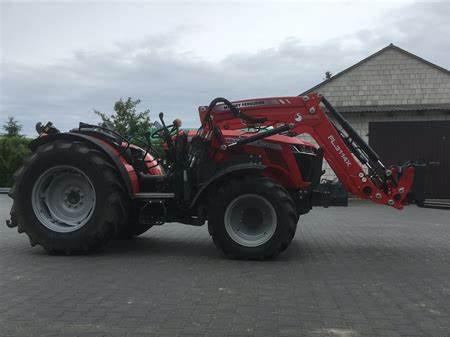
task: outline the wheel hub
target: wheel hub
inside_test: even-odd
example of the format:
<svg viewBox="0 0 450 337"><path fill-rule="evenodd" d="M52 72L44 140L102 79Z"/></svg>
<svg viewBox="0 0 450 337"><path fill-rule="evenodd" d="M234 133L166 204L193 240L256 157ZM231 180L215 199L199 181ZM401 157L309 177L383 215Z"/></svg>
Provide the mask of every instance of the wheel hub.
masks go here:
<svg viewBox="0 0 450 337"><path fill-rule="evenodd" d="M274 208L270 202L265 198L259 195L253 194L246 194L238 197L231 201L225 212L224 218L225 228L231 239L242 246L251 247L256 247L261 245L270 240L275 232L277 225L277 216Z"/></svg>
<svg viewBox="0 0 450 337"><path fill-rule="evenodd" d="M96 199L94 187L87 175L77 168L70 166L56 166L44 172L37 180L33 187L32 194L32 204L35 215L44 226L56 232L72 232L84 226L90 219L95 208Z"/></svg>
<svg viewBox="0 0 450 337"><path fill-rule="evenodd" d="M83 203L82 198L83 200L83 194L80 189L72 186L68 188L64 194L65 195L64 202L65 203L67 207L71 207L76 208L82 205Z"/></svg>
<svg viewBox="0 0 450 337"><path fill-rule="evenodd" d="M259 226L263 223L263 214L259 209L253 208L247 208L242 212L241 223L241 224L245 226L246 228L254 230L257 230Z"/></svg>

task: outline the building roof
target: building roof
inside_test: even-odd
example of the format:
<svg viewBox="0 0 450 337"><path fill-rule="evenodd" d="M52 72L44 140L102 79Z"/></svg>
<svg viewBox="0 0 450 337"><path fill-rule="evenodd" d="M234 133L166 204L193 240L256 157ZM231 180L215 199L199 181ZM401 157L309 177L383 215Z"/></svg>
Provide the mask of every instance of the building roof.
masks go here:
<svg viewBox="0 0 450 337"><path fill-rule="evenodd" d="M396 46L391 44L384 48L346 69L306 91L300 94L301 95L311 92L319 92L326 96L328 100L343 111L383 111L428 110L450 110L450 71Z"/></svg>
<svg viewBox="0 0 450 337"><path fill-rule="evenodd" d="M413 112L445 111L450 113L450 103L446 104L409 104L387 105L378 105L356 106L349 106L339 107L339 112L344 113L365 112L363 113L378 112L400 112L404 111Z"/></svg>

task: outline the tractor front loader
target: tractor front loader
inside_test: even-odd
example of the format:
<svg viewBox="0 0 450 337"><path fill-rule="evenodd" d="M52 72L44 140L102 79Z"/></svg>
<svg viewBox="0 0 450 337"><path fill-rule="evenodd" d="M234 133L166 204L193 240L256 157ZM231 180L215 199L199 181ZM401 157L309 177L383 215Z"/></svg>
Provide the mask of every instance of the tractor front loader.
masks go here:
<svg viewBox="0 0 450 337"><path fill-rule="evenodd" d="M153 226L173 222L198 226L206 224L215 244L227 257L245 259L262 259L274 257L287 248L295 234L300 215L307 213L323 196L316 190L322 174L322 160L326 159L348 192L361 198L400 209L408 203L424 201L420 165L409 163L399 166L385 167L377 155L361 138L325 98L317 94L303 96L253 99L233 102L220 98L213 100L210 105L199 107L201 126L197 131L182 131L179 119L166 126L162 112L160 116L161 124L155 123L156 131L149 133L147 142L139 146L114 131L99 126L82 123L70 132L60 132L51 124L37 126L39 137L31 143L32 154L15 174L15 184L10 193L14 200L8 225L26 233L32 245L40 244L49 252L66 254L91 251L102 247L111 239L128 238L142 234ZM164 161L157 157L152 144L156 139L163 140L166 153ZM300 134L310 134L319 146L300 139Z"/></svg>

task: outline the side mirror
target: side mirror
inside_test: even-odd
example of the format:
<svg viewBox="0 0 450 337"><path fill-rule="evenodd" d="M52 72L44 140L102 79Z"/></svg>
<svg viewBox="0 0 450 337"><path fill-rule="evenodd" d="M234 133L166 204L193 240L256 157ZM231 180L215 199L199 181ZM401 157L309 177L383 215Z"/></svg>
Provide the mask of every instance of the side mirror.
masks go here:
<svg viewBox="0 0 450 337"><path fill-rule="evenodd" d="M35 129L39 136L42 132L43 127L41 122L39 122L35 125Z"/></svg>

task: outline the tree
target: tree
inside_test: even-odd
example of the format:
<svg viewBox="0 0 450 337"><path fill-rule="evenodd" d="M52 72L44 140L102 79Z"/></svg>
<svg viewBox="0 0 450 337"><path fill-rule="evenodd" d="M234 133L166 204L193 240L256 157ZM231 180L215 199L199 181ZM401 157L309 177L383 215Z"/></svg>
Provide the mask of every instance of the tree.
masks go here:
<svg viewBox="0 0 450 337"><path fill-rule="evenodd" d="M165 152L163 146L163 140L159 138L148 139L148 134L156 131L149 117L150 111L149 109L137 113L137 105L141 102L139 99L133 100L130 96L125 102L122 98L114 104L114 113L110 115L96 110L93 112L100 117L102 121L99 125L113 130L133 141L138 140L137 145L149 144L151 141L151 153L154 157L162 159L165 158Z"/></svg>
<svg viewBox="0 0 450 337"><path fill-rule="evenodd" d="M10 116L7 121L2 127L6 132L5 136L11 137L15 137L20 136L20 132L22 129L22 125L16 120L12 117Z"/></svg>
<svg viewBox="0 0 450 337"><path fill-rule="evenodd" d="M137 112L137 105L141 102L139 99L133 100L130 96L125 102L122 98L114 104L114 113L110 115L96 110L93 112L100 117L102 121L99 125L110 128L124 136L133 139L145 139L145 134L150 130L151 126L150 118L149 116L150 110L148 109L141 112Z"/></svg>
<svg viewBox="0 0 450 337"><path fill-rule="evenodd" d="M8 117L8 121L1 127L7 132L0 136L0 187L11 186L13 182L13 174L22 164L24 159L30 152L28 145L31 140L19 134L23 126L19 122L12 117Z"/></svg>

